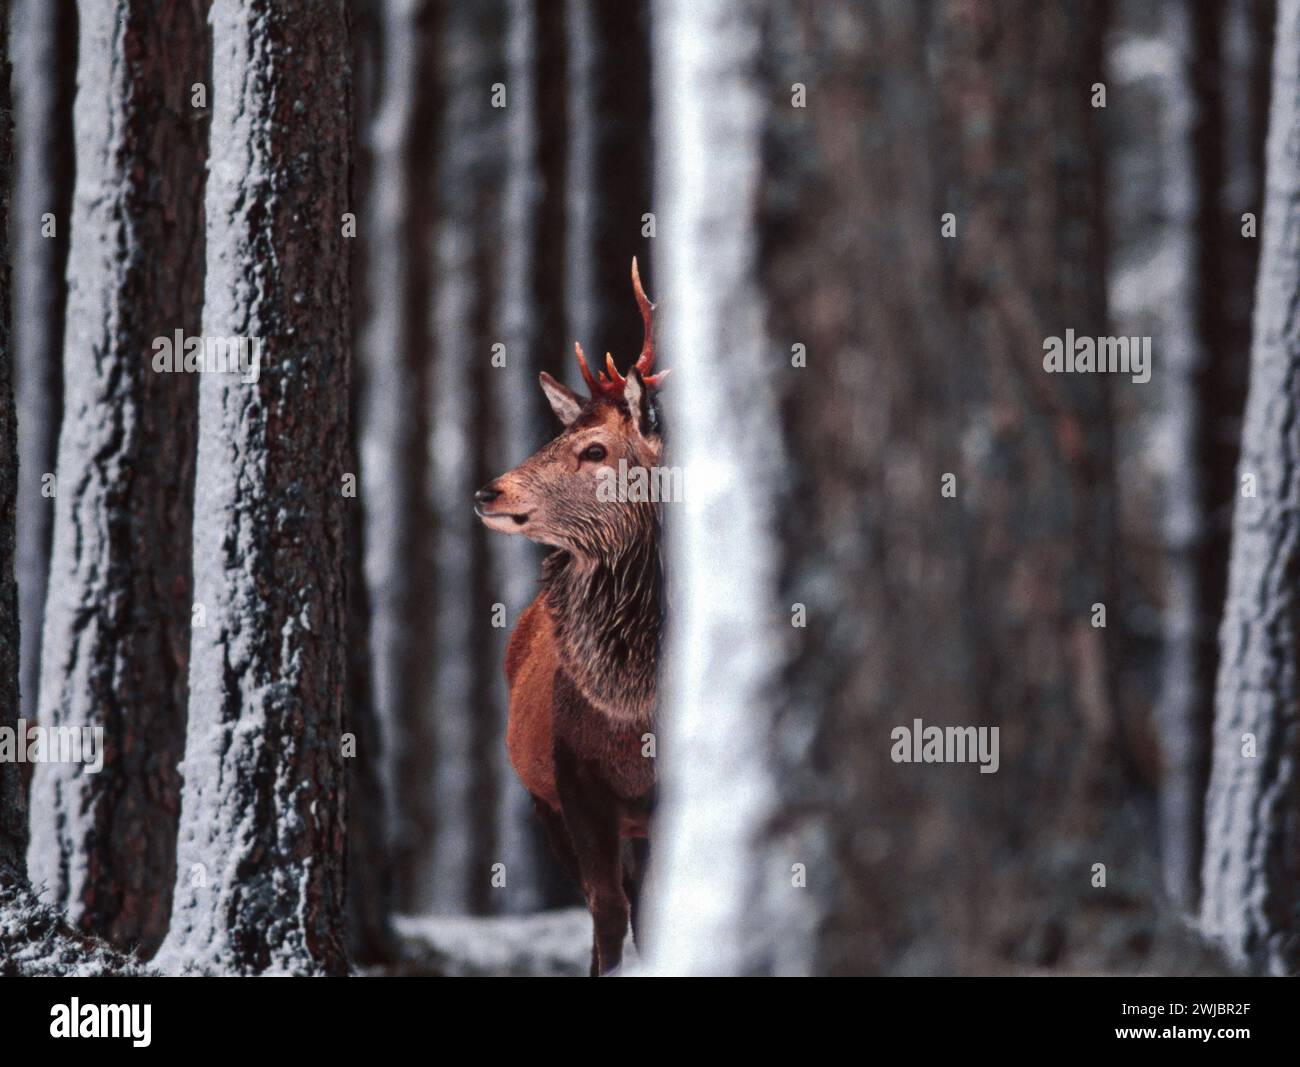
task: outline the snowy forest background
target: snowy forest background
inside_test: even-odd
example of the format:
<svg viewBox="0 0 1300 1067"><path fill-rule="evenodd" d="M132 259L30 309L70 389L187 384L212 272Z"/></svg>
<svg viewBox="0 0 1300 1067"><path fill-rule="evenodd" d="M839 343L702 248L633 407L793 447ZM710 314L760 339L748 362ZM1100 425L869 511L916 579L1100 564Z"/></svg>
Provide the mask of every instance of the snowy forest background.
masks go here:
<svg viewBox="0 0 1300 1067"><path fill-rule="evenodd" d="M650 935L637 969L669 974L1294 973L1300 970L1300 485L1300 0L810 0L8 0L9 95L0 134L8 259L0 349L0 721L104 727L104 769L0 761L0 973L584 973L590 920L547 852L505 755L504 641L536 587L540 550L486 531L472 512L472 492L554 435L537 372L580 386L571 343L626 360L641 344L627 275L634 254L660 313L669 447L694 495L666 508L670 602ZM893 762L891 730L914 722L1000 727L1000 769ZM263 338L260 381L152 371L153 341L176 333ZM1043 341L1066 333L1152 337L1152 377L1043 373Z"/></svg>

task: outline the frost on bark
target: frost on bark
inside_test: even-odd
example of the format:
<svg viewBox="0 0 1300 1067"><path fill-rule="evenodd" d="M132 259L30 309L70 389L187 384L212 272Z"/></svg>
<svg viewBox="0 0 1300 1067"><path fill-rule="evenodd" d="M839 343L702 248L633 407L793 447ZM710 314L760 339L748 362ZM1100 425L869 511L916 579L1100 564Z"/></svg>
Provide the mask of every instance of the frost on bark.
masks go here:
<svg viewBox="0 0 1300 1067"><path fill-rule="evenodd" d="M1213 767L1207 802L1206 851L1203 873L1202 926L1240 963L1277 975L1300 971L1300 925L1295 904L1300 897L1300 727L1297 723L1300 613L1296 574L1300 561L1300 504L1294 470L1300 459L1300 215L1300 0L1279 3L1266 160L1266 187L1249 390L1244 422L1226 611L1221 633L1221 661L1216 692Z"/></svg>
<svg viewBox="0 0 1300 1067"><path fill-rule="evenodd" d="M656 825L650 967L664 973L808 972L806 909L816 898L791 888L788 879L769 880L788 859L786 834L770 837L770 821L779 808L772 748L778 729L782 659L775 529L785 461L769 371L755 224L765 102L756 67L762 34L752 9L715 0L667 0L656 7L656 53L660 63L659 140L672 145L659 170L664 226L662 259L663 361L675 376L666 392L673 464L708 470L708 480L692 482L684 510L667 509L671 583L670 615L668 693L664 703L662 809Z"/></svg>
<svg viewBox="0 0 1300 1067"><path fill-rule="evenodd" d="M212 12L214 82L211 152L215 165L206 191L208 265L203 330L210 337L251 339L260 344L260 377L250 384L237 374L205 373L200 384L198 465L194 530L195 600L206 616L193 630L189 715L175 897L170 931L158 958L171 970L189 963L233 973L344 973L344 807L341 741L346 672L342 493L349 387L348 241L341 233L348 210L351 122L351 53L345 0L216 0Z"/></svg>
<svg viewBox="0 0 1300 1067"><path fill-rule="evenodd" d="M153 370L154 340L198 332L202 287L202 207L204 128L191 106L191 85L206 75L205 4L194 0L159 7L146 0L95 1L80 10L80 83L76 105L77 163L64 354L65 414L58 455L55 524L43 637L39 716L44 726L102 731L103 769L95 774L72 762L38 764L32 779L30 873L35 887L80 928L149 954L162 939L170 907L180 783L176 768L184 743L186 671L189 637L189 556L196 384L194 376Z"/></svg>
<svg viewBox="0 0 1300 1067"><path fill-rule="evenodd" d="M24 718L37 718L41 634L49 566L55 501L42 490L46 475L54 473L62 406L62 348L66 291L65 277L73 180L73 141L72 116L76 69L76 10L74 0L17 0L11 13L11 38L14 42L14 91L16 162L13 196L15 225L13 339L19 431L18 555L19 597L22 638L20 675ZM46 214L54 216L54 236L42 233Z"/></svg>
<svg viewBox="0 0 1300 1067"><path fill-rule="evenodd" d="M16 548L15 509L19 471L10 325L11 281L9 262L9 225L13 163L8 34L0 31L0 729L16 730L19 713L19 619L15 567ZM0 888L21 885L25 880L25 851L27 840L27 818L21 778L22 767L15 760L0 760ZM0 29L8 25L8 0L0 0Z"/></svg>

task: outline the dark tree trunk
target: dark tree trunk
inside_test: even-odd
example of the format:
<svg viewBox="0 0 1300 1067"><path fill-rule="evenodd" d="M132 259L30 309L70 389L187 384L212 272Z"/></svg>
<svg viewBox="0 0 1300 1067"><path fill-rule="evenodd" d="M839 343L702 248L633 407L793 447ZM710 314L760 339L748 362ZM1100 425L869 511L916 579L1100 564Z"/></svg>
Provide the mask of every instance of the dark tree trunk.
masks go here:
<svg viewBox="0 0 1300 1067"><path fill-rule="evenodd" d="M1300 73L1300 0L1279 3L1266 169L1266 189L1249 392L1245 416L1216 702L1212 777L1208 796L1202 911L1203 926L1239 962L1269 973L1291 974L1300 969L1300 941L1295 902L1300 893L1300 736L1294 728L1300 641L1300 594L1295 581L1300 561L1300 505L1293 471L1300 454L1296 380L1300 370Z"/></svg>
<svg viewBox="0 0 1300 1067"><path fill-rule="evenodd" d="M20 705L19 674L20 625L17 589L15 580L16 536L15 509L19 474L12 348L10 329L11 282L8 244L11 188L13 179L12 121L8 51L8 0L0 0L0 730L17 731ZM20 764L13 759L0 760L0 887L6 890L25 884L25 853L27 841L27 817Z"/></svg>
<svg viewBox="0 0 1300 1067"><path fill-rule="evenodd" d="M159 373L153 367L154 340L198 332L202 289L202 210L204 125L191 105L191 86L206 77L205 5L197 0L159 7L148 0L81 5L80 91L76 104L78 170L73 219L64 368L66 416L59 444L57 504L42 653L40 720L45 727L102 730L103 770L93 774L72 763L41 763L33 775L29 866L34 884L80 928L149 954L162 939L170 909L180 784L176 766L183 750L190 613L188 540L191 521L196 380L191 374Z"/></svg>
<svg viewBox="0 0 1300 1067"><path fill-rule="evenodd" d="M1101 4L846 5L662 5L660 143L674 146L658 170L664 233L665 352L684 369L665 392L678 461L707 456L708 484L666 518L677 539L668 582L691 591L689 602L671 599L681 733L664 726L666 846L694 860L685 869L727 872L739 898L681 936L683 909L662 904L661 937L694 944L675 964L763 971L981 970L1014 962L1059 964L1071 928L1151 887L1155 872L1134 866L1144 823L1128 824L1108 630L1092 624L1095 603L1115 617L1109 390L1103 375L1045 373L1044 338L1105 330L1100 179L1089 86L1100 79ZM893 762L893 730L924 725L1000 728L1000 769ZM692 769L719 786L744 773L755 808L745 820L693 781ZM717 440L741 456L732 479L719 478ZM1125 888L1090 888L1097 861ZM806 345L807 367L792 366L792 346ZM806 86L806 107L791 106L795 83ZM956 236L942 236L944 212L955 214ZM956 475L954 497L941 496L944 474Z"/></svg>
<svg viewBox="0 0 1300 1067"><path fill-rule="evenodd" d="M612 4L589 0L568 0L565 6L568 22L567 33L559 20L560 4L539 4L537 62L546 90L541 96L540 128L547 133L542 156L565 151L565 140L551 138L547 112L555 106L548 99L564 98L553 89L557 83L568 86L567 157L553 187L547 182L547 199L559 206L561 188L567 185L568 230L563 271L548 277L565 278L570 339L561 345L558 313L539 308L548 357L559 361L558 371L549 362L542 367L577 386L581 382L571 355L573 339L599 355L609 350L623 360L640 352L641 323L630 300L627 277L632 255L639 255L643 279L649 292L655 294L649 239L642 235L643 215L657 212L651 196L652 165L650 61L650 3L646 0Z"/></svg>
<svg viewBox="0 0 1300 1067"><path fill-rule="evenodd" d="M343 236L351 163L351 52L345 0L218 0L213 6L214 97L211 142L215 167L207 189L208 261L204 329L207 336L261 341L260 377L249 385L237 374L207 373L200 384L199 447L194 532L195 600L207 614L194 630L175 907L160 959L237 973L339 974L346 970L344 939L344 783L341 750L346 683L343 488L349 385L348 239Z"/></svg>
<svg viewBox="0 0 1300 1067"><path fill-rule="evenodd" d="M16 44L14 85L17 155L14 191L15 233L13 327L21 463L18 508L18 564L21 630L21 682L24 718L37 719L42 624L50 559L55 500L42 492L44 477L54 473L62 408L62 357L66 292L65 278L74 169L72 116L75 91L77 18L75 0L18 0L12 11L11 38ZM41 232L46 213L54 217L54 236Z"/></svg>

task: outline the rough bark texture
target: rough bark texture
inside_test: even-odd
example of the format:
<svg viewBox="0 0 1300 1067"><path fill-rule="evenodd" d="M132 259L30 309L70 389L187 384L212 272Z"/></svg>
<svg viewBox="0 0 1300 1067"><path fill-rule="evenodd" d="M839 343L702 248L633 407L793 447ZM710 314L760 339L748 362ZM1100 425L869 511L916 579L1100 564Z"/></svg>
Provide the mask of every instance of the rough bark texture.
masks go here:
<svg viewBox="0 0 1300 1067"><path fill-rule="evenodd" d="M24 718L37 718L41 638L51 548L55 499L42 494L42 478L54 473L62 408L62 353L66 288L64 272L68 253L73 179L73 99L75 94L77 18L75 0L19 0L13 5L11 29L15 58L14 96L17 167L13 194L15 220L13 334L21 464L18 506L18 575L22 634L21 681ZM56 228L53 237L43 233L43 215L53 214Z"/></svg>
<svg viewBox="0 0 1300 1067"><path fill-rule="evenodd" d="M205 5L199 0L170 4L160 11L148 0L83 3L80 15L80 82L76 108L78 170L73 214L64 367L66 413L59 445L57 502L44 635L39 712L43 726L103 729L104 765L96 775L73 763L39 763L33 776L29 871L38 890L80 927L149 954L164 934L170 905L180 784L176 766L183 749L190 598L188 543L191 513L196 382L193 375L158 373L151 366L154 338L197 334L202 294L202 209L204 125L191 105L191 85L206 74Z"/></svg>
<svg viewBox="0 0 1300 1067"><path fill-rule="evenodd" d="M206 611L206 625L194 629L176 893L171 926L159 958L173 968L187 961L234 973L338 974L344 971L344 806L341 740L345 686L344 524L341 510L349 387L348 240L342 236L343 214L350 210L351 52L344 0L216 0L212 15L214 82L211 152L218 161L206 190L208 262L204 330L211 337L249 337L261 341L261 377L249 385L233 374L206 373L200 386L199 447L194 533L195 599Z"/></svg>
<svg viewBox="0 0 1300 1067"><path fill-rule="evenodd" d="M1300 399L1300 79L1300 1L1283 0L1279 3L1266 169L1266 189L1249 392L1243 429L1240 479L1256 481L1254 496L1241 488L1234 515L1227 607L1221 634L1222 657L1218 677L1212 775L1208 798L1202 910L1202 925L1239 962L1270 973L1292 974L1300 969L1300 933L1295 902L1300 894L1300 779L1300 728L1296 723L1300 636L1300 598L1296 578L1300 562L1300 527L1295 468L1300 459L1300 429L1295 412Z"/></svg>
<svg viewBox="0 0 1300 1067"><path fill-rule="evenodd" d="M20 626L15 571L15 509L19 473L10 318L9 220L13 172L12 125L7 32L0 32L0 728L16 730L20 704L19 679ZM27 840L27 817L22 786L22 767L16 762L0 761L0 886L21 885L25 880L25 851ZM8 0L0 0L0 29L8 26Z"/></svg>

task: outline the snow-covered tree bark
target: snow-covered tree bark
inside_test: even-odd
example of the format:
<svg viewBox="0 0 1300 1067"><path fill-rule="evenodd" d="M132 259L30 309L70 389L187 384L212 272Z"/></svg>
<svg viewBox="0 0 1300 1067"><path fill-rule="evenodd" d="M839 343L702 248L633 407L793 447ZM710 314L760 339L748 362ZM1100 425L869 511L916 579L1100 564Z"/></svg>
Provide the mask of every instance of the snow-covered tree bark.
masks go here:
<svg viewBox="0 0 1300 1067"><path fill-rule="evenodd" d="M194 542L196 619L191 656L189 722L172 923L158 960L172 970L189 962L233 973L344 973L344 813L342 740L345 663L343 482L349 387L348 239L344 235L351 157L351 54L346 0L216 0L212 9L214 83L211 152L215 165L206 192L208 266L203 333L213 338L246 338L260 346L260 374L207 373L201 381Z"/></svg>
<svg viewBox="0 0 1300 1067"><path fill-rule="evenodd" d="M8 753L0 762L0 977L77 975L84 976L141 974L146 970L139 963L68 927L58 912L37 900L25 877L27 816L21 777L23 766ZM15 507L20 469L15 418L13 350L10 331L11 290L8 242L13 164L8 35L0 31L0 729L15 731L20 713L19 673L20 617L15 575ZM0 27L8 26L9 0L0 0Z"/></svg>
<svg viewBox="0 0 1300 1067"><path fill-rule="evenodd" d="M661 813L656 823L650 967L665 973L809 972L812 967L809 916L801 904L815 901L778 874L790 855L767 831L779 807L772 743L778 730L782 657L775 530L785 462L770 374L756 230L765 101L757 70L761 33L754 8L717 0L665 0L656 6L655 51L659 67L658 139L667 146L658 175L663 221L661 361L674 371L667 400L673 463L708 476L692 480L684 511L666 508L671 550L669 581L685 593L671 593L668 694L661 752L669 760L663 779Z"/></svg>
<svg viewBox="0 0 1300 1067"><path fill-rule="evenodd" d="M1300 65L1300 0L1281 0L1278 11L1266 168L1266 188L1249 391L1245 417L1216 702L1212 776L1208 796L1201 924L1239 962L1269 973L1294 974L1300 967L1300 936L1295 903L1300 893L1300 733L1296 728L1300 600L1294 576L1300 561L1300 517L1294 468L1300 457L1297 378L1300 373Z"/></svg>
<svg viewBox="0 0 1300 1067"><path fill-rule="evenodd" d="M81 928L149 954L160 942L169 914L180 784L176 766L183 748L190 598L188 539L192 512L195 376L154 370L155 339L197 334L201 306L204 127L191 103L191 86L206 74L205 3L195 0L159 7L148 0L95 1L80 5L80 91L76 100L77 167L64 356L65 414L59 445L54 534L43 640L39 714L43 726L102 732L103 768L95 774L72 762L38 764L32 779L30 874L39 891Z"/></svg>
<svg viewBox="0 0 1300 1067"><path fill-rule="evenodd" d="M41 635L53 528L54 499L42 490L45 477L54 473L62 408L62 346L66 292L65 277L73 180L73 143L72 116L76 67L76 0L18 0L12 7L11 38L14 42L14 98L16 139L13 335L19 431L18 562L21 627L21 683L24 718L37 719ZM46 216L52 216L53 234L45 232Z"/></svg>
<svg viewBox="0 0 1300 1067"><path fill-rule="evenodd" d="M10 331L11 277L9 263L9 221L13 173L12 120L7 32L0 32L0 729L16 732L20 710L19 671L20 623L15 571L16 549L16 504L19 472L12 342ZM0 759L0 888L25 883L25 852L27 841L27 820L21 765L13 758ZM8 0L0 0L0 28L8 25Z"/></svg>

